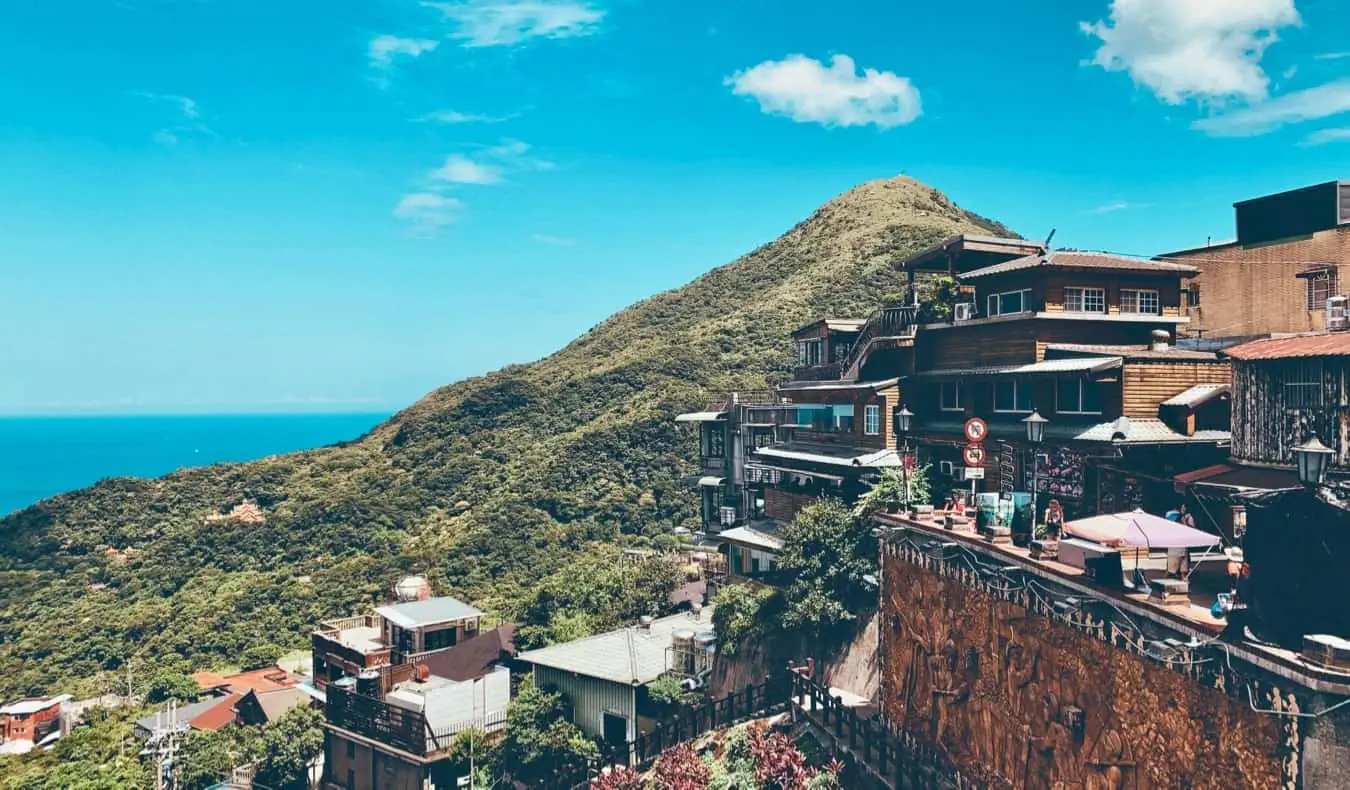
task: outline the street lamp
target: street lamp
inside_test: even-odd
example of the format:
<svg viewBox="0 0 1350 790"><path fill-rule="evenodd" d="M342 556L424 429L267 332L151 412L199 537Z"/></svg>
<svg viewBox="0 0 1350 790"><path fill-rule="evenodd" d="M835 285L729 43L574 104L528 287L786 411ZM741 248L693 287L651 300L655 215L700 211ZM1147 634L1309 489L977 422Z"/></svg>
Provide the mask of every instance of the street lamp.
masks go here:
<svg viewBox="0 0 1350 790"><path fill-rule="evenodd" d="M1319 485L1324 481L1326 473L1333 451L1322 443L1314 432L1307 441L1293 448L1297 464L1298 478L1303 485L1311 488Z"/></svg>
<svg viewBox="0 0 1350 790"><path fill-rule="evenodd" d="M1032 472L1032 535L1035 536L1037 522L1039 518L1038 501L1039 490L1036 448L1040 446L1044 440L1046 427L1049 421L1039 414L1038 410L1033 410L1032 414L1022 420L1026 430L1027 439L1032 448L1031 460Z"/></svg>
<svg viewBox="0 0 1350 790"><path fill-rule="evenodd" d="M911 429L914 414L903 405L893 410L893 422L897 436L897 440L901 445L898 449L901 455L902 476L904 491L904 504L907 510L910 506L910 495L908 459L908 436Z"/></svg>

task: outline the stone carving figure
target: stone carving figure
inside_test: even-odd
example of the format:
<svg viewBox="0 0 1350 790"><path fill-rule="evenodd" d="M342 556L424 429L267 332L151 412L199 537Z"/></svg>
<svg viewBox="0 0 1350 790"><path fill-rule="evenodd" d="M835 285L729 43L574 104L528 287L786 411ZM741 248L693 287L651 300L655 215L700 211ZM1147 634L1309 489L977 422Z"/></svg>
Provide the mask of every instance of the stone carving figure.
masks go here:
<svg viewBox="0 0 1350 790"><path fill-rule="evenodd" d="M1092 770L1087 774L1085 786L1086 790L1123 790L1125 777L1125 769L1128 765L1127 750L1124 738L1115 730L1108 730L1101 735L1096 750L1097 754L1092 763Z"/></svg>
<svg viewBox="0 0 1350 790"><path fill-rule="evenodd" d="M1037 726L1028 729L1028 753L1025 788L1055 788L1076 786L1081 772L1077 751L1070 730L1060 721L1058 697L1052 692L1045 692L1041 699L1041 706L1035 718Z"/></svg>
<svg viewBox="0 0 1350 790"><path fill-rule="evenodd" d="M969 660L962 662L961 654L953 640L948 638L938 654L930 659L933 683L932 694L932 737L936 745L943 747L944 737L957 719L962 719L970 693ZM964 733L958 731L953 739L959 743L964 740Z"/></svg>

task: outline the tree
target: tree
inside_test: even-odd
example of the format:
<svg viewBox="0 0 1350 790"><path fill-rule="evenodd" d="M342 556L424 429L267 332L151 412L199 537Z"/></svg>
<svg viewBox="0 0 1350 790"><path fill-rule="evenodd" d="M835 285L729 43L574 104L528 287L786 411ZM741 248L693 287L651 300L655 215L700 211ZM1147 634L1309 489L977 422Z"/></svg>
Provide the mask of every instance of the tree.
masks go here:
<svg viewBox="0 0 1350 790"><path fill-rule="evenodd" d="M501 745L503 762L517 779L527 783L544 776L559 766L598 758L599 751L595 743L589 739L572 723L564 719L565 707L562 694L537 688L530 678L526 678L508 707L505 737Z"/></svg>
<svg viewBox="0 0 1350 790"><path fill-rule="evenodd" d="M690 695L684 688L681 680L678 676L671 674L664 674L646 686L649 698L657 704L671 706L682 704L687 701Z"/></svg>
<svg viewBox="0 0 1350 790"><path fill-rule="evenodd" d="M791 576L792 581L785 592L786 608L781 622L788 630L800 630L817 637L829 637L837 634L840 627L856 619L857 613L875 607L875 594L868 593L865 577L877 570L877 542L869 519L858 518L838 500L826 499L803 508L781 534L785 545L779 556L779 568Z"/></svg>
<svg viewBox="0 0 1350 790"><path fill-rule="evenodd" d="M921 282L919 292L920 306L917 319L921 323L939 323L951 320L954 310L954 305L962 301L960 286L955 278L947 274L934 274Z"/></svg>
<svg viewBox="0 0 1350 790"><path fill-rule="evenodd" d="M245 670L250 670L266 668L275 665L284 652L282 648L271 644L257 645L248 648L241 654L241 662Z"/></svg>
<svg viewBox="0 0 1350 790"><path fill-rule="evenodd" d="M201 692L198 682L190 676L181 673L164 671L157 674L153 677L146 691L146 700L150 703L157 703L172 700L183 702L195 701Z"/></svg>
<svg viewBox="0 0 1350 790"><path fill-rule="evenodd" d="M300 706L291 709L279 719L263 727L256 746L257 783L278 790L302 790L308 786L308 769L323 749L322 714L306 706Z"/></svg>
<svg viewBox="0 0 1350 790"><path fill-rule="evenodd" d="M718 642L718 649L724 656L735 657L746 642L762 631L761 611L776 594L774 590L749 584L733 584L721 588L714 598L713 625Z"/></svg>
<svg viewBox="0 0 1350 790"><path fill-rule="evenodd" d="M930 485L928 479L929 466L925 465L907 471L892 468L884 470L875 484L858 499L853 512L856 518L867 520L879 513L886 512L896 512L907 507L929 504L931 499Z"/></svg>
<svg viewBox="0 0 1350 790"><path fill-rule="evenodd" d="M711 767L700 757L691 744L684 743L666 751L657 760L653 768L655 790L707 790L712 776Z"/></svg>

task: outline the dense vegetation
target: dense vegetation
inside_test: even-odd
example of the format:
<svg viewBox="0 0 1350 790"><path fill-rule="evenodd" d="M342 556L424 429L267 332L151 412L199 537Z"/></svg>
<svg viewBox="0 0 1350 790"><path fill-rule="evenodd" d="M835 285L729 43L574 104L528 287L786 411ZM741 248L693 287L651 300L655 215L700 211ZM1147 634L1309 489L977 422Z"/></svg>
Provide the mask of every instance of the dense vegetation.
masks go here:
<svg viewBox="0 0 1350 790"><path fill-rule="evenodd" d="M425 572L439 591L455 594L508 618L538 603L532 587L596 543L650 542L696 520L694 494L681 480L691 473L695 443L671 418L729 389L761 389L787 372L793 361L788 332L825 314L865 316L902 284L891 262L956 232L1007 232L954 206L941 194L907 178L863 185L828 204L781 238L693 282L619 312L544 361L511 367L437 390L357 441L319 450L176 473L160 480L117 479L54 498L0 520L0 697L51 691L91 692L116 677L239 665L245 657L302 645L317 619L348 613L384 594L400 573ZM248 498L256 500L268 519L261 525L209 519Z"/></svg>

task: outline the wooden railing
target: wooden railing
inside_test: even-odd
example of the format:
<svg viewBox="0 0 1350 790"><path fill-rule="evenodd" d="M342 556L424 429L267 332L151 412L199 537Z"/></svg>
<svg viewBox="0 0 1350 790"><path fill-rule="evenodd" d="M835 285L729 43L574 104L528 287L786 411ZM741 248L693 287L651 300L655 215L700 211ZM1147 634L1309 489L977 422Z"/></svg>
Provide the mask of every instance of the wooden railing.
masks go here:
<svg viewBox="0 0 1350 790"><path fill-rule="evenodd" d="M871 345L877 339L891 337L913 337L917 330L917 314L918 308L915 304L883 308L872 315L864 325L853 345L841 363L842 372L841 377L845 379L855 379Z"/></svg>

